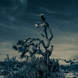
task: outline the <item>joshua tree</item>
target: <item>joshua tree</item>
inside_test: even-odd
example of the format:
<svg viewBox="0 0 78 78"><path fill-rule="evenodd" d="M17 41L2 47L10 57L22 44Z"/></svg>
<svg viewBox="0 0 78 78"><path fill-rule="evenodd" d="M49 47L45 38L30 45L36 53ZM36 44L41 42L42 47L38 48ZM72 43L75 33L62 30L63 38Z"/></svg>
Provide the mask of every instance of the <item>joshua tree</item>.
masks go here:
<svg viewBox="0 0 78 78"><path fill-rule="evenodd" d="M20 57L23 58L27 59L21 63L18 63L20 62L16 60L16 57L11 58L11 61L8 55L7 56L6 60L4 61L9 61L8 66L6 64L6 69L9 65L9 68L7 68L11 70L9 70L5 69L9 72L5 77L6 78L10 78L8 77L13 78L65 78L63 73L59 74L58 72L60 72L59 69L60 65L59 67L59 62L56 58L56 60L54 59L50 59L51 54L52 56L53 47L52 43L53 35L52 31L50 27L45 18L44 14L40 14L41 22L36 24L35 25L36 28L39 32L41 37L39 38L30 38L32 37L27 38L24 40L18 40L17 44L13 46L14 49L21 53ZM36 54L43 56L39 58L34 57L36 56Z"/></svg>
<svg viewBox="0 0 78 78"><path fill-rule="evenodd" d="M31 57L37 53L37 54L41 54L44 58L46 63L48 63L50 57L52 53L53 47L54 46L50 44L53 44L51 42L53 38L53 36L51 28L50 29L49 25L46 20L44 16L44 14L42 14L40 15L41 19L41 23L37 24L35 24L36 29L37 28L41 35L42 39L36 38L28 38L24 40L18 40L17 45L13 46L13 48L19 51L20 53L21 51L21 58L26 57L26 53L28 53L28 51ZM43 47L44 51L42 49Z"/></svg>
<svg viewBox="0 0 78 78"><path fill-rule="evenodd" d="M8 77L7 75L7 78L9 78L10 75L11 78L18 78L16 77L21 78L21 77L24 78L58 78L60 77L55 77L56 73L53 77L53 72L55 72L59 71L59 65L58 60L52 59L50 59L51 53L52 55L53 47L52 42L51 42L53 38L52 30L51 29L44 16L44 14L42 14L40 15L41 21L41 23L39 23L35 24L36 29L40 32L41 38L29 38L31 37L24 39L26 40L18 40L17 44L12 47L16 50L18 50L18 52L22 52L21 53L20 57L22 58L26 58L26 61L23 62L23 66L19 69L18 67L18 71L15 73L14 71L13 77L11 77L10 73ZM34 57L37 53L38 54L42 56L43 57L38 58ZM29 53L29 57L28 55ZM64 78L63 76L62 78Z"/></svg>

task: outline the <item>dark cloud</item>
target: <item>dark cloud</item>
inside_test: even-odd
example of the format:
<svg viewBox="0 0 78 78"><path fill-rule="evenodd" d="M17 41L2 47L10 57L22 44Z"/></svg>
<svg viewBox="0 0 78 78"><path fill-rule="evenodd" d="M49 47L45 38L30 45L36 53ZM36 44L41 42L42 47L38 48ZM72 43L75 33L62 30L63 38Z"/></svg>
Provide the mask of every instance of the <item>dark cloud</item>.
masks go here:
<svg viewBox="0 0 78 78"><path fill-rule="evenodd" d="M38 7L43 7L56 11L69 11L69 9L72 10L77 10L78 6L77 4L78 2L77 0L29 0L29 9L32 10L33 10Z"/></svg>
<svg viewBox="0 0 78 78"><path fill-rule="evenodd" d="M78 1L76 0L0 0L0 23L1 33L3 36L2 31L3 33L9 31L8 34L11 30L9 29L12 29L12 33L14 30L11 28L16 28L18 29L18 26L20 30L21 25L22 27L22 29L25 25L27 29L27 25L28 27L32 27L33 24L40 20L39 15L39 14L43 12L44 13L47 15L48 13L48 19L47 19L50 24L54 29L58 29L62 31L69 32L76 32L77 34L78 30L77 32L78 26L77 27L78 23L78 14L77 14L78 12L77 7L78 9L78 4L77 6ZM17 30L15 30L17 31L19 31Z"/></svg>

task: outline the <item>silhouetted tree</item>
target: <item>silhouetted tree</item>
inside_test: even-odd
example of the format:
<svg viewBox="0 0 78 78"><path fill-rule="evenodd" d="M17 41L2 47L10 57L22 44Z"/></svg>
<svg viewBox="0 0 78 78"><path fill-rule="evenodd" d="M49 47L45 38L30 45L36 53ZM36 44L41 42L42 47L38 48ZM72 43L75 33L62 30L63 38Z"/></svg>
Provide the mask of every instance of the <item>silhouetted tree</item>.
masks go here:
<svg viewBox="0 0 78 78"><path fill-rule="evenodd" d="M35 24L35 26L39 31L41 35L41 37L44 39L34 38L28 38L24 40L18 40L17 45L13 46L14 49L19 51L20 53L21 51L21 58L26 57L25 54L28 53L29 53L31 57L37 53L42 55L47 63L48 63L49 59L49 58L51 55L53 50L53 46L51 42L53 38L52 30L51 29L44 16L44 14L42 14L40 15L41 19L41 23L37 24ZM42 48L44 48L44 51L46 52L43 52Z"/></svg>
<svg viewBox="0 0 78 78"><path fill-rule="evenodd" d="M58 60L50 59L51 54L52 56L53 47L52 43L53 35L52 31L48 23L47 22L45 17L44 14L40 14L41 22L42 23L39 23L35 24L36 29L38 30L41 36L41 38L30 38L32 37L27 38L24 40L18 40L16 45L13 46L14 49L21 53L20 57L22 58L26 58L26 60L23 66L23 67L20 68L18 72L17 70L18 77L21 78L21 77L28 78L48 78L48 77L50 78L55 78L55 75L54 77L52 76L52 72L56 72L59 71L59 65ZM34 56L37 54L38 54L42 56L43 57L38 58ZM28 53L29 55L29 56L27 55Z"/></svg>

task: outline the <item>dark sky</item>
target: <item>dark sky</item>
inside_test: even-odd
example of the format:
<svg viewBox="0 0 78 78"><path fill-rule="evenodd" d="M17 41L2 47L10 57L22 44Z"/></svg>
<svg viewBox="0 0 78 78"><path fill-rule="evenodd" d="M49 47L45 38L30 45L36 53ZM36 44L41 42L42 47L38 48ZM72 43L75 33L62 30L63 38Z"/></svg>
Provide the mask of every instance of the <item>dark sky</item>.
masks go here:
<svg viewBox="0 0 78 78"><path fill-rule="evenodd" d="M16 54L12 48L11 48L13 44L15 44L18 39L23 39L29 36L33 36L34 37L39 35L39 33L35 33L38 31L34 28L34 24L41 20L40 19L39 15L40 13L44 13L50 25L53 30L54 38L53 40L54 48L53 56L56 57L61 57L65 58L70 57L77 55L78 55L78 24L78 0L0 0L0 47L0 53L1 61L4 58L7 53L9 53L11 55L16 55Z"/></svg>

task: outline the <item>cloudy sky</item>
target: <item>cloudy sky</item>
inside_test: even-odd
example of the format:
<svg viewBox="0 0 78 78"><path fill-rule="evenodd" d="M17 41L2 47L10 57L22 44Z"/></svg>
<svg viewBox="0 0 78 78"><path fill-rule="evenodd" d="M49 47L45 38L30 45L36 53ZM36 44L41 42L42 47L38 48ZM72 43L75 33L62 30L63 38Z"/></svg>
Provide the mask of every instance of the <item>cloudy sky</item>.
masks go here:
<svg viewBox="0 0 78 78"><path fill-rule="evenodd" d="M11 56L18 56L18 53L16 52L12 49L12 45L14 45L17 41L18 40L24 39L29 36L38 37L39 33L37 31L34 27L34 24L41 20L40 19L39 15L40 13L44 13L46 16L47 20L51 27L53 31L54 37L53 42L54 46L53 57L64 58L71 58L78 55L78 1L76 0L0 0L0 60L3 60L6 56L6 54L9 54Z"/></svg>

